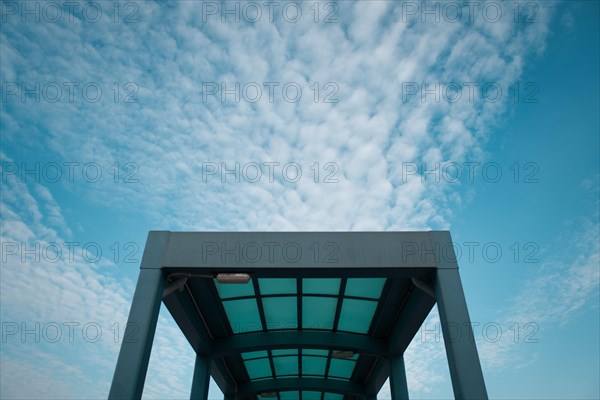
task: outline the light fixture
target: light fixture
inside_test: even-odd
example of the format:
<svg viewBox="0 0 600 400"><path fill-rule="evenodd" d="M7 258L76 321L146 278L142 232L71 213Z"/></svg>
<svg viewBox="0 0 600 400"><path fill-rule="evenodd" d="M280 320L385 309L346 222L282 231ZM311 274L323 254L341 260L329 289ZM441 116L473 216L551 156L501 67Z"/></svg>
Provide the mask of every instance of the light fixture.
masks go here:
<svg viewBox="0 0 600 400"><path fill-rule="evenodd" d="M220 273L216 275L216 279L219 283L226 284L244 284L248 283L250 279L250 275L245 273Z"/></svg>
<svg viewBox="0 0 600 400"><path fill-rule="evenodd" d="M351 359L355 356L355 352L351 350L334 350L332 354L332 358L341 359Z"/></svg>
<svg viewBox="0 0 600 400"><path fill-rule="evenodd" d="M186 276L182 276L169 283L167 287L164 288L162 297L164 298L176 291L182 291L188 279L188 277Z"/></svg>

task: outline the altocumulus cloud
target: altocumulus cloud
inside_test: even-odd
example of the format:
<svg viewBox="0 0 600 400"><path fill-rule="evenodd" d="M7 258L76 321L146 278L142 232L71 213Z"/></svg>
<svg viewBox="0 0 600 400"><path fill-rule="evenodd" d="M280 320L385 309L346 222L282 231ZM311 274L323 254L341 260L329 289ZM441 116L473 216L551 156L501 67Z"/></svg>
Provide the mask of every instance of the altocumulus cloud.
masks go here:
<svg viewBox="0 0 600 400"><path fill-rule="evenodd" d="M403 176L403 163L421 161L429 163L483 159L487 137L506 109L508 86L517 81L528 59L545 46L552 5L540 3L536 24L517 24L509 17L493 23L480 18L455 22L407 19L400 3L375 1L337 4L334 23L316 22L312 16L293 22L280 18L222 23L218 15L205 19L198 2L136 3L136 22L126 23L103 18L93 24L83 19L23 23L9 15L0 35L4 81L47 85L79 82L72 101L64 93L58 102L23 100L17 95L2 103L5 140L47 154L55 160L93 162L104 166L128 162L135 166L137 185L112 185L110 179L75 189L84 201L124 211L134 207L154 225L165 229L282 230L368 230L445 228L452 204L459 202L456 185L425 185L418 176ZM105 328L125 321L134 283L117 281L109 270L115 266L106 258L95 268L79 259L68 265L12 262L2 265L2 321L96 321ZM2 397L10 397L105 397L119 345L104 339L99 343L40 344L34 354L27 354L28 343L13 342L2 353ZM28 242L72 240L72 225L64 218L59 203L42 183L24 184L12 176L3 187L2 211L3 241ZM187 397L191 372L181 364L193 365L184 341L168 318L161 316L145 396L158 398L167 389L175 397ZM503 89L504 96L497 101L468 100L466 92L455 102L429 94L421 101L421 83L492 82ZM232 176L206 175L207 164L233 168L236 163L277 163L274 179L235 182ZM407 374L416 393L428 393L427 385L418 378L422 370L441 380L441 374L418 362ZM297 162L302 168L303 177L294 183L281 174L283 165ZM100 99L85 97L80 90L86 85L103 93ZM419 351L437 358L437 349L426 347ZM334 173L335 182L322 182L328 173ZM311 15L308 3L302 5L303 15ZM310 168L318 163L319 176ZM223 84L230 93L223 98ZM263 91L257 100L257 87Z"/></svg>

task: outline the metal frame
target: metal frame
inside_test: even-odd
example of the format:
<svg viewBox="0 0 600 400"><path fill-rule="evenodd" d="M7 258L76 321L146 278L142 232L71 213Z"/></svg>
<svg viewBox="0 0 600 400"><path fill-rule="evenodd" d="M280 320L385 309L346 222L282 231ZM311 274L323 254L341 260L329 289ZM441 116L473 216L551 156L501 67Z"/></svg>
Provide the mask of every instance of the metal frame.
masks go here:
<svg viewBox="0 0 600 400"><path fill-rule="evenodd" d="M389 376L393 399L409 399L403 356L405 350L434 304L438 306L454 393L456 399L488 399L450 234L446 231L416 232L183 232L151 231L148 237L126 330L119 355L108 399L141 399L161 300L166 305L186 336L197 356L191 393L191 399L207 399L209 379L211 375L224 392L226 399L284 390L311 390L341 393L349 398L374 399ZM164 291L169 275L187 273L208 276L224 272L245 272L257 277L394 277L394 287L385 289L391 293L379 307L379 318L388 332L374 332L371 336L339 332L312 331L306 330L280 331L265 331L265 317L260 307L263 331L241 335L215 336L204 319L204 300L214 300L214 292L197 290L192 294L193 283L177 282L182 292L170 288ZM225 358L248 351L303 347L348 349L375 359L364 383L305 377L270 379L239 384L227 367ZM335 249L335 257L324 256L314 244ZM298 319L302 318L302 302L298 299ZM340 313L341 301L337 301L336 324ZM261 302L260 291L256 286L256 298ZM399 281L411 283L400 288ZM299 278L298 293L302 292Z"/></svg>

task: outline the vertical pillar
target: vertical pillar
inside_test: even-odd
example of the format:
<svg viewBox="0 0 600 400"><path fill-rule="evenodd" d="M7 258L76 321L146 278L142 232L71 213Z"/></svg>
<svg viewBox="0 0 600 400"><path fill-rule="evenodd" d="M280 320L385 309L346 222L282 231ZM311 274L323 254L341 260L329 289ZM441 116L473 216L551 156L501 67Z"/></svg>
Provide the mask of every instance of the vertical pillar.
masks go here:
<svg viewBox="0 0 600 400"><path fill-rule="evenodd" d="M140 272L121 347L108 399L140 399L142 394L144 384L159 312L164 282L164 278L160 269L142 269Z"/></svg>
<svg viewBox="0 0 600 400"><path fill-rule="evenodd" d="M162 262L168 239L169 232L151 232L148 238L136 287L123 339L108 398L110 400L122 399L133 400L141 398L146 375L163 292L164 280L161 269Z"/></svg>
<svg viewBox="0 0 600 400"><path fill-rule="evenodd" d="M210 378L210 356L206 354L197 354L196 357L192 386L190 400L208 400L208 394Z"/></svg>
<svg viewBox="0 0 600 400"><path fill-rule="evenodd" d="M486 400L488 397L468 311L454 251L452 247L450 236L448 232L430 232L432 243L436 249L437 261L438 268L436 273L435 286L435 292L442 329L455 399L473 399Z"/></svg>
<svg viewBox="0 0 600 400"><path fill-rule="evenodd" d="M402 354L398 356L392 356L390 359L390 384L391 394L392 400L407 400L409 399L407 382L406 377L405 367Z"/></svg>

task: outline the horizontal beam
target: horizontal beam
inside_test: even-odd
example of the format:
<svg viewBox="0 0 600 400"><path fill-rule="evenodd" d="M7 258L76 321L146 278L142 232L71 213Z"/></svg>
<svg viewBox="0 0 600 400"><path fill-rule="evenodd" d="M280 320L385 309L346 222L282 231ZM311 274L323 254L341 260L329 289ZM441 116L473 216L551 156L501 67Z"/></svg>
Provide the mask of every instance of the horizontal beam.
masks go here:
<svg viewBox="0 0 600 400"><path fill-rule="evenodd" d="M175 273L210 274L215 275L219 273L248 273L254 278L338 278L342 277L349 278L398 278L403 279L417 277L429 281L435 272L435 267L408 267L386 268L380 267L344 269L340 268L316 268L302 267L298 268L291 266L278 269L274 268L261 268L250 266L244 266L233 268L197 267L188 268L167 266L162 268L166 276ZM211 279L209 278L198 278L192 277L191 280L198 279Z"/></svg>
<svg viewBox="0 0 600 400"><path fill-rule="evenodd" d="M387 346L384 340L357 334L326 331L268 331L235 335L221 339L216 339L211 343L212 356L247 352L268 349L311 348L345 350L352 350L358 353L380 356L385 356L387 352Z"/></svg>
<svg viewBox="0 0 600 400"><path fill-rule="evenodd" d="M248 383L243 385L238 388L237 395L250 395L268 392L274 392L290 390L297 390L320 391L365 397L367 396L364 386L360 385L356 382L319 378L282 378L263 380Z"/></svg>
<svg viewBox="0 0 600 400"><path fill-rule="evenodd" d="M197 354L209 354L211 351L210 345L212 341L210 334L202 321L190 294L186 286L182 292L176 292L164 298L163 302Z"/></svg>
<svg viewBox="0 0 600 400"><path fill-rule="evenodd" d="M423 321L429 313L435 304L436 300L420 289L413 287L408 297L392 330L389 340L388 354L393 355L402 355L405 351L418 331L421 327Z"/></svg>
<svg viewBox="0 0 600 400"><path fill-rule="evenodd" d="M208 267L227 270L245 269L328 268L347 271L357 268L429 268L438 266L428 232L169 232L169 244L162 267L189 268Z"/></svg>

